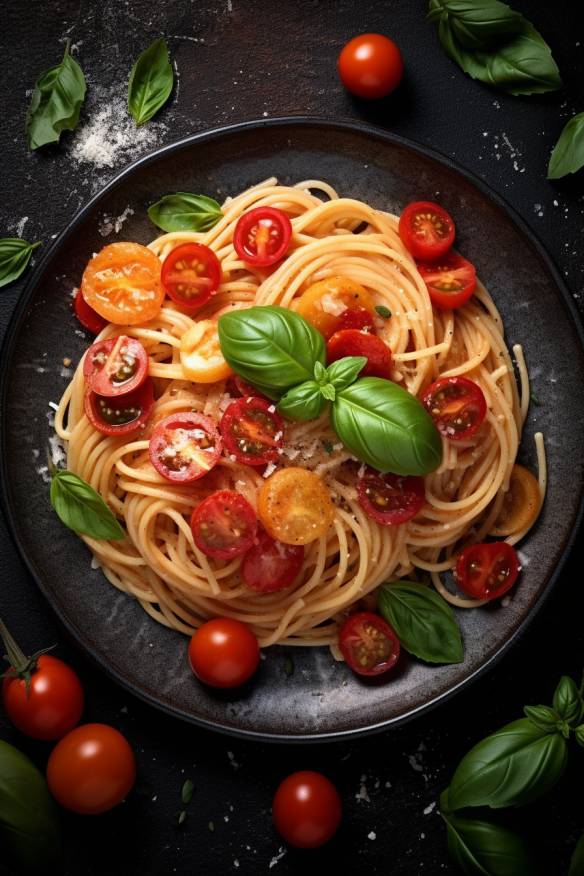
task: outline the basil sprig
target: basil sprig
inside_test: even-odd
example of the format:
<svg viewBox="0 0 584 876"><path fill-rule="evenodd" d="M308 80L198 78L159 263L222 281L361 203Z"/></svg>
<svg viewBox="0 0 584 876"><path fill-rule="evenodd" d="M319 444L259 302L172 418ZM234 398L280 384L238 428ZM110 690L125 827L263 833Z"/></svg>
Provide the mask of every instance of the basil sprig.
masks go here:
<svg viewBox="0 0 584 876"><path fill-rule="evenodd" d="M410 653L427 662L444 664L459 663L463 658L463 649L460 631L453 612L447 602L429 586L405 580L397 580L381 586L378 596L378 604L379 612L396 632L402 646Z"/></svg>
<svg viewBox="0 0 584 876"><path fill-rule="evenodd" d="M18 279L28 265L33 251L42 244L38 242L31 244L20 238L2 238L0 241L0 288Z"/></svg>
<svg viewBox="0 0 584 876"><path fill-rule="evenodd" d="M325 401L333 402L336 398L337 391L345 388L354 381L367 362L366 357L346 357L333 363L327 369L318 361L314 367L314 379L303 383L289 390L280 400L278 407L278 411L290 419L304 421L316 418L320 415Z"/></svg>
<svg viewBox="0 0 584 876"><path fill-rule="evenodd" d="M85 98L86 84L83 72L78 63L71 57L69 49L71 43L67 42L63 58L59 64L42 73L35 85L27 115L26 124L27 141L29 150L34 150L49 143L58 142L63 130L74 130L79 120L80 110Z"/></svg>
<svg viewBox="0 0 584 876"><path fill-rule="evenodd" d="M575 173L584 166L584 112L574 116L567 122L551 155L548 167L548 179L557 179L571 173Z"/></svg>
<svg viewBox="0 0 584 876"><path fill-rule="evenodd" d="M156 226L167 232L184 231L204 232L212 228L219 220L223 214L219 203L210 197L182 192L164 196L148 208L148 216Z"/></svg>
<svg viewBox="0 0 584 876"><path fill-rule="evenodd" d="M73 531L101 540L119 540L125 537L124 531L111 510L98 493L87 483L73 472L66 470L60 470L53 473L50 491L51 504L62 522Z"/></svg>
<svg viewBox="0 0 584 876"><path fill-rule="evenodd" d="M174 75L172 65L169 59L168 47L164 38L158 38L139 56L131 71L128 87L128 108L138 127L147 122L162 108L170 96L174 82Z"/></svg>

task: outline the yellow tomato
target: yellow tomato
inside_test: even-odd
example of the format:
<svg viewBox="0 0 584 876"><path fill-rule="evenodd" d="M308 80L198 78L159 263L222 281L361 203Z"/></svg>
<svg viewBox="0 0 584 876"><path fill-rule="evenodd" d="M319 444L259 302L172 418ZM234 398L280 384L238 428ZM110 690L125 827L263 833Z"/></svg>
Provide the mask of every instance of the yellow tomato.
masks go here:
<svg viewBox="0 0 584 876"><path fill-rule="evenodd" d="M133 325L147 322L155 318L161 310L164 298L164 291L161 281L161 263L155 254L145 246L131 242L116 242L105 247L89 261L82 277L81 288L83 298L97 313L110 322L119 325Z"/></svg>
<svg viewBox="0 0 584 876"><path fill-rule="evenodd" d="M339 316L346 309L364 308L374 316L374 307L373 300L369 292L361 285L346 277L336 276L316 282L307 289L294 304L296 311L312 324L327 339L340 328Z"/></svg>
<svg viewBox="0 0 584 876"><path fill-rule="evenodd" d="M198 321L181 337L180 356L181 365L186 379L202 383L211 383L225 379L233 373L221 353L216 322L207 319Z"/></svg>
<svg viewBox="0 0 584 876"><path fill-rule="evenodd" d="M290 467L278 471L268 478L261 489L258 500L258 514L264 527L272 537L286 544L304 545L317 539L326 533L334 518L334 508L329 491L323 482L315 473L299 467Z"/></svg>
<svg viewBox="0 0 584 876"><path fill-rule="evenodd" d="M540 509L541 503L541 496L538 482L532 473L517 463L513 468L511 476L509 489L505 496L502 508L491 534L498 536L508 536L519 532L531 526Z"/></svg>

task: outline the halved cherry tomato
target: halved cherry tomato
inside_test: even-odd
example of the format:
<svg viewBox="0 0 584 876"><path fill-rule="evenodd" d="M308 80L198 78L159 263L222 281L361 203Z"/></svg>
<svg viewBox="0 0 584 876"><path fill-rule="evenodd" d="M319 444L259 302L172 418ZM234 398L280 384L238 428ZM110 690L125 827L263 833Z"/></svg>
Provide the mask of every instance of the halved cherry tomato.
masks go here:
<svg viewBox="0 0 584 876"><path fill-rule="evenodd" d="M189 483L205 475L216 465L221 453L222 442L213 420L198 413L186 412L173 414L157 423L149 443L149 453L152 464L157 471L169 481L177 483Z"/></svg>
<svg viewBox="0 0 584 876"><path fill-rule="evenodd" d="M449 213L437 204L432 202L414 202L406 207L401 214L399 222L399 235L404 245L414 258L424 261L431 261L440 258L445 255L452 245L455 237L455 225Z"/></svg>
<svg viewBox="0 0 584 876"><path fill-rule="evenodd" d="M304 547L300 545L290 545L274 539L267 532L262 531L258 536L253 546L248 550L243 559L240 570L244 583L252 590L262 593L268 593L275 592L288 587L292 584L300 571L304 558Z"/></svg>
<svg viewBox="0 0 584 876"><path fill-rule="evenodd" d="M329 364L335 361L348 356L365 356L368 360L366 364L359 376L374 376L389 379L391 374L392 356L389 347L377 336L353 329L339 331L332 335L327 344L327 360Z"/></svg>
<svg viewBox="0 0 584 876"><path fill-rule="evenodd" d="M373 319L374 307L373 300L367 289L360 284L346 277L340 276L332 276L317 282L308 287L299 298L295 299L294 306L297 312L307 320L327 339L342 327L340 316L347 310L362 309L368 312Z"/></svg>
<svg viewBox="0 0 584 876"><path fill-rule="evenodd" d="M342 817L342 806L340 796L334 785L323 774L313 771L300 771L290 775L282 781L276 791L272 804L272 815L276 829L287 843L298 848L316 848L328 842L337 831Z"/></svg>
<svg viewBox="0 0 584 876"><path fill-rule="evenodd" d="M359 306L355 308L348 308L341 312L339 316L339 330L344 330L353 329L358 330L373 329L374 323L373 316L368 310Z"/></svg>
<svg viewBox="0 0 584 876"><path fill-rule="evenodd" d="M147 378L140 387L131 393L122 396L112 397L101 396L90 390L86 393L84 401L84 410L93 427L103 434L114 436L125 435L135 431L144 426L150 415L154 403L153 386L151 378Z"/></svg>
<svg viewBox="0 0 584 876"><path fill-rule="evenodd" d="M108 245L92 258L85 269L81 283L82 294L86 302L106 320L117 325L132 325L147 322L155 318L160 311L164 297L164 290L161 281L161 262L150 249L137 243L129 242L117 242Z"/></svg>
<svg viewBox="0 0 584 876"><path fill-rule="evenodd" d="M208 319L198 321L181 337L180 354L181 365L186 379L202 383L211 383L225 379L233 373L222 355L218 337L217 322Z"/></svg>
<svg viewBox="0 0 584 876"><path fill-rule="evenodd" d="M292 232L292 227L289 217L281 210L271 207L257 207L243 214L239 219L236 225L233 238L233 246L239 258L249 264L259 267L264 267L274 264L282 258L288 249Z"/></svg>
<svg viewBox="0 0 584 876"><path fill-rule="evenodd" d="M236 374L229 377L227 384L227 391L232 397L238 395L245 398L252 396L252 397L265 398L258 390L244 380L238 375Z"/></svg>
<svg viewBox="0 0 584 876"><path fill-rule="evenodd" d="M538 481L531 472L519 464L514 464L512 471L509 487L504 499L502 508L493 528L490 533L497 536L508 536L522 531L530 527L537 516L541 506L541 495Z"/></svg>
<svg viewBox="0 0 584 876"><path fill-rule="evenodd" d="M485 397L481 389L475 382L460 376L440 378L431 384L422 396L422 402L432 417L439 432L445 437L454 441L467 439L473 436L484 421L487 411L487 405Z"/></svg>
<svg viewBox="0 0 584 876"><path fill-rule="evenodd" d="M147 353L141 343L133 338L122 335L118 337L99 341L92 345L87 352L84 361L83 374L88 387L99 395L111 397L124 395L138 388L145 380L148 374L149 362Z"/></svg>
<svg viewBox="0 0 584 876"><path fill-rule="evenodd" d="M369 468L357 482L357 490L359 503L368 516L380 524L385 526L402 524L410 520L421 510L425 503L425 487L423 478L415 476L402 476L390 473L381 474Z"/></svg>
<svg viewBox="0 0 584 876"><path fill-rule="evenodd" d="M85 301L80 288L77 292L74 301L74 309L76 317L83 327L91 333L95 335L99 334L108 323L106 319L101 316Z"/></svg>
<svg viewBox="0 0 584 876"><path fill-rule="evenodd" d="M258 514L264 527L272 537L287 544L302 545L312 542L326 533L334 518L334 508L329 491L321 479L314 472L298 467L289 467L275 472L265 482L260 491L258 499Z"/></svg>
<svg viewBox="0 0 584 876"><path fill-rule="evenodd" d="M236 461L252 465L263 465L278 459L278 450L283 446L284 430L284 423L281 417L275 412L274 403L257 397L248 396L231 403L224 412L220 424L220 429L227 453L235 457Z"/></svg>
<svg viewBox="0 0 584 876"><path fill-rule="evenodd" d="M227 618L215 618L205 623L195 632L190 641L188 649L189 662L194 673L201 681L212 687L226 689L240 686L254 674L259 664L260 654L257 638L247 626L238 620Z"/></svg>
<svg viewBox="0 0 584 876"><path fill-rule="evenodd" d="M214 251L201 243L185 243L173 249L165 259L162 265L161 281L168 296L185 311L191 313L201 308L219 287L221 280L221 265Z"/></svg>
<svg viewBox="0 0 584 876"><path fill-rule="evenodd" d="M513 585L517 579L520 569L519 559L514 548L506 542L492 542L472 545L462 550L457 559L455 573L457 584L464 593L471 597L483 600L492 600L504 595Z"/></svg>
<svg viewBox="0 0 584 876"><path fill-rule="evenodd" d="M476 287L476 273L474 265L457 253L451 251L434 262L417 262L417 268L426 284L432 302L438 307L444 309L452 309L460 307L467 302L472 295Z"/></svg>
<svg viewBox="0 0 584 876"><path fill-rule="evenodd" d="M191 518L191 527L195 543L199 549L209 557L226 560L242 555L253 545L257 530L257 518L254 509L242 495L234 491L226 490L213 492L194 511Z"/></svg>
<svg viewBox="0 0 584 876"><path fill-rule="evenodd" d="M344 658L351 669L359 675L368 676L375 676L386 672L392 668L398 660L400 652L400 645L399 640L395 632L383 618L371 612L359 612L349 616L340 629L339 634L339 647Z"/></svg>
<svg viewBox="0 0 584 876"><path fill-rule="evenodd" d="M338 60L338 71L342 82L346 89L356 96L366 99L378 99L392 93L402 80L404 66L402 56L399 48L392 40L385 36L377 33L366 33L353 38L343 47Z"/></svg>

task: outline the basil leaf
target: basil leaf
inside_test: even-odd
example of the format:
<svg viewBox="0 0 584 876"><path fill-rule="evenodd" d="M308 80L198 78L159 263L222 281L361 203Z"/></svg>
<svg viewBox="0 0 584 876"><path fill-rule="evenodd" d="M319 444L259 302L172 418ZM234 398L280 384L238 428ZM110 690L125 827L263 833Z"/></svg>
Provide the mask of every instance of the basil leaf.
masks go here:
<svg viewBox="0 0 584 876"><path fill-rule="evenodd" d="M336 390L342 390L354 382L359 374L368 362L367 357L360 356L352 357L345 357L332 363L327 370L327 378Z"/></svg>
<svg viewBox="0 0 584 876"><path fill-rule="evenodd" d="M82 69L69 53L70 41L67 42L63 58L59 64L42 73L35 85L26 117L26 129L28 149L34 150L44 145L59 141L62 130L74 130L79 120L80 110L85 98L86 90L86 82Z"/></svg>
<svg viewBox="0 0 584 876"><path fill-rule="evenodd" d="M167 43L164 38L158 38L139 57L131 71L128 87L128 108L138 127L148 121L159 111L169 98L174 82L174 73L169 58Z"/></svg>
<svg viewBox="0 0 584 876"><path fill-rule="evenodd" d="M561 719L559 714L552 707L542 705L536 706L528 706L524 707L524 712L527 718L537 727L543 731L549 733L554 733L558 730L558 726Z"/></svg>
<svg viewBox="0 0 584 876"><path fill-rule="evenodd" d="M336 396L336 390L332 383L328 383L320 386L320 392L324 399L333 402Z"/></svg>
<svg viewBox="0 0 584 876"><path fill-rule="evenodd" d="M303 382L312 380L316 362L325 363L325 349L323 336L299 314L285 308L276 306L258 306L225 314L218 319L218 332L221 349L224 357L232 369L270 398L277 399L291 388Z"/></svg>
<svg viewBox="0 0 584 876"><path fill-rule="evenodd" d="M463 658L463 648L460 632L453 611L446 601L428 586L405 580L398 580L381 586L378 596L378 605L380 613L394 629L403 647L408 651L426 662L437 663L460 663Z"/></svg>
<svg viewBox="0 0 584 876"><path fill-rule="evenodd" d="M321 414L324 403L324 399L321 393L321 388L316 381L308 381L289 390L280 400L277 406L278 412L289 419L304 421L315 419Z"/></svg>
<svg viewBox="0 0 584 876"><path fill-rule="evenodd" d="M441 439L429 414L416 398L393 382L375 377L366 377L358 380L350 386L338 392L331 413L331 423L339 438L357 458L383 473L389 471L402 475L425 475L439 466L442 454L442 444Z"/></svg>
<svg viewBox="0 0 584 876"><path fill-rule="evenodd" d="M16 280L23 272L29 263L33 250L42 244L38 242L31 244L26 241L19 238L0 238L0 288Z"/></svg>
<svg viewBox="0 0 584 876"><path fill-rule="evenodd" d="M522 838L504 826L480 819L472 819L453 814L442 814L447 827L448 848L451 857L464 873L470 876L531 876L539 872L537 864L531 855L526 844Z"/></svg>
<svg viewBox="0 0 584 876"><path fill-rule="evenodd" d="M584 166L584 112L572 117L564 127L551 155L548 167L548 179L555 179L560 178L570 173L575 173Z"/></svg>
<svg viewBox="0 0 584 876"><path fill-rule="evenodd" d="M577 684L569 677L563 676L560 680L553 697L553 707L560 717L572 727L579 723L583 715L583 706L582 699Z"/></svg>
<svg viewBox="0 0 584 876"><path fill-rule="evenodd" d="M522 718L507 725L474 746L459 763L449 788L449 803L454 810L469 806L487 806L494 808L523 805L540 797L556 784L564 771L567 759L567 741L558 733L552 735L537 727L528 718Z"/></svg>
<svg viewBox="0 0 584 876"><path fill-rule="evenodd" d="M579 725L575 730L575 737L578 744L582 747L584 747L584 725Z"/></svg>
<svg viewBox="0 0 584 876"><path fill-rule="evenodd" d="M584 872L584 835L582 835L577 844L571 860L568 876L583 876Z"/></svg>
<svg viewBox="0 0 584 876"><path fill-rule="evenodd" d="M454 36L464 47L472 50L489 48L521 31L523 24L523 16L498 0L431 0L427 19L433 21L439 19L441 15L447 14Z"/></svg>
<svg viewBox="0 0 584 876"><path fill-rule="evenodd" d="M327 382L328 376L327 370L323 364L319 361L316 361L314 368L314 377L317 382L322 385Z"/></svg>
<svg viewBox="0 0 584 876"><path fill-rule="evenodd" d="M203 232L212 228L223 215L220 204L213 199L205 196L181 192L177 193L165 196L148 208L148 216L155 225L166 232L185 231Z"/></svg>
<svg viewBox="0 0 584 876"><path fill-rule="evenodd" d="M0 840L2 847L2 862L19 873L36 873L61 872L61 838L57 810L48 790L44 777L28 758L15 748L0 739Z"/></svg>
<svg viewBox="0 0 584 876"><path fill-rule="evenodd" d="M62 522L73 531L87 535L95 539L116 540L123 539L125 535L124 531L111 510L101 497L89 484L72 472L65 470L59 470L53 474L50 491L51 504Z"/></svg>
<svg viewBox="0 0 584 876"><path fill-rule="evenodd" d="M390 309L383 305L379 305L375 307L375 309L378 315L386 320L392 316Z"/></svg>

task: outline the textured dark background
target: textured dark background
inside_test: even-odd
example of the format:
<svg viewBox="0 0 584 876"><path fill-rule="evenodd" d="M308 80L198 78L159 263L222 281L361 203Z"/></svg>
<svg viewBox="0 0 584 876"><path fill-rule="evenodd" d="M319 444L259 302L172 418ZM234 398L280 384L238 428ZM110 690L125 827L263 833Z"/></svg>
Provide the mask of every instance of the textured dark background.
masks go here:
<svg viewBox="0 0 584 876"><path fill-rule="evenodd" d="M518 210L546 245L579 305L583 292L584 174L552 184L544 178L549 153L569 115L584 108L584 43L579 5L571 0L515 0L514 4L536 24L552 47L565 81L565 91L540 98L513 98L485 88L464 76L441 52L434 29L424 21L424 0L340 2L249 0L161 0L155 6L142 0L29 2L3 5L1 28L1 153L0 236L14 235L19 228L27 239L49 242L98 188L129 160L156 146L209 127L268 115L301 114L365 119L437 149L480 175ZM328 867L342 873L451 874L437 800L461 754L482 735L519 715L523 704L549 700L560 674L579 676L582 668L581 550L572 557L556 591L526 635L495 670L439 710L397 731L350 743L302 747L260 745L216 736L161 715L113 685L73 650L19 560L0 521L0 612L24 647L31 650L53 642L81 675L87 692L86 720L112 723L125 734L138 753L138 787L118 810L96 819L65 815L66 874L242 874L311 872ZM110 102L124 95L128 71L137 54L159 34L166 34L179 75L173 98L151 126L146 142L132 142L114 166L98 168L76 160L71 135L65 134L60 145L29 156L26 151L23 121L29 93L39 73L57 62L67 35L88 78L89 92L81 123L86 124ZM336 782L345 802L345 826L327 849L311 853L286 852L272 828L269 814L272 792L282 776L296 768L320 768ZM344 93L336 77L335 58L346 39L366 30L384 32L396 39L404 54L407 73L398 94L376 105L356 102ZM519 823L539 846L547 875L566 873L569 853L584 825L581 801L582 751L574 751L561 790L523 812ZM0 714L0 737L18 745L44 767L49 748L24 740ZM0 326L3 335L22 286L17 284L1 291ZM196 786L185 824L177 826L181 786L188 776Z"/></svg>

